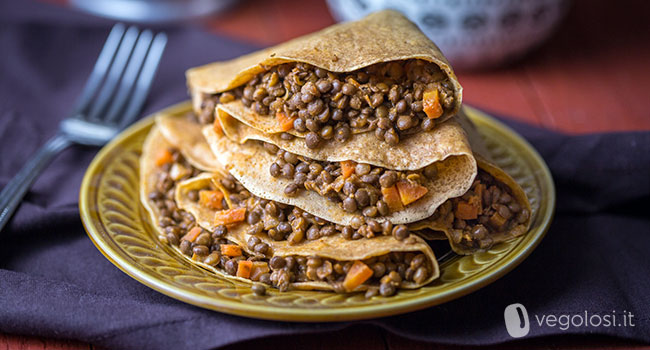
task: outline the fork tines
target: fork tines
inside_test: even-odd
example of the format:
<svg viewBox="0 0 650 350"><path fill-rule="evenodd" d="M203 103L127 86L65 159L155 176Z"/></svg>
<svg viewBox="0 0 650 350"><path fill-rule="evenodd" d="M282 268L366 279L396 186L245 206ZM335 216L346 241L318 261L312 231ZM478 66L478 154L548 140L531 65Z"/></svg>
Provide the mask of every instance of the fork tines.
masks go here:
<svg viewBox="0 0 650 350"><path fill-rule="evenodd" d="M118 23L112 29L98 58L91 74L73 111L73 116L92 122L113 125L121 128L131 123L137 116L147 95L167 40L165 33L153 34L151 30L141 31L133 25L127 29L124 24Z"/></svg>

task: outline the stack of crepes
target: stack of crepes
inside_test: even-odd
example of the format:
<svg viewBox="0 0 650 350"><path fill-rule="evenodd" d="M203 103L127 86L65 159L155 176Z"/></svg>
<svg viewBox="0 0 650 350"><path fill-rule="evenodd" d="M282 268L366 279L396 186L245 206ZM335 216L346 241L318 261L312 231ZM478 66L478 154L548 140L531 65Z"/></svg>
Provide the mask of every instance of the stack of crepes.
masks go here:
<svg viewBox="0 0 650 350"><path fill-rule="evenodd" d="M291 289L328 290L342 293L364 291L367 297L392 295L402 288L419 288L440 276L437 261L427 240L448 240L455 254L471 254L488 249L495 244L526 233L530 222L530 205L523 191L511 177L472 150L471 144L481 145L461 113L462 89L443 54L415 25L395 11L383 11L356 22L344 23L240 58L190 69L186 74L195 112L185 115L159 115L144 146L141 163L141 198L157 227L160 240L171 245L194 262L228 278L254 282L253 291L263 294L270 285L284 291Z"/></svg>

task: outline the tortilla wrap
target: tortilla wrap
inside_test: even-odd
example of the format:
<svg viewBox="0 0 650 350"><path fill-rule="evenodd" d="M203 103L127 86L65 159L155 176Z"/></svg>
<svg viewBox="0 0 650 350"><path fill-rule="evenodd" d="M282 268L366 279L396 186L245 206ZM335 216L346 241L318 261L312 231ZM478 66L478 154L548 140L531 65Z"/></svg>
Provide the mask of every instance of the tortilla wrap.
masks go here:
<svg viewBox="0 0 650 350"><path fill-rule="evenodd" d="M303 62L333 72L351 72L378 63L403 60L418 59L430 62L438 66L448 79L454 94L454 105L439 118L441 122L457 113L462 103L462 89L449 63L435 44L410 21L400 13L392 10L386 10L369 15L360 21L341 23L290 41L225 62L217 62L190 69L186 72L186 76L195 111L198 113L206 96L226 91L244 84L258 74L263 72L274 66L291 62ZM278 133L282 131L274 118L264 117L252 112L237 100L222 105L227 111L246 124L266 133ZM290 133L299 136L304 134L291 129Z"/></svg>
<svg viewBox="0 0 650 350"><path fill-rule="evenodd" d="M150 138L155 139L154 143L157 149L164 149L171 146L177 147L186 158L190 155L198 152L192 152L193 148L204 150L209 147L206 140L195 134L202 127L188 118L169 115L165 116L160 115L156 120L158 127L153 130L145 143L146 149ZM435 215L410 224L408 228L426 240L443 240L448 239L454 251L459 254L471 254L477 251L485 250L453 243L454 230L451 223L445 222L442 218L432 219ZM494 165L482 155L475 154L478 168L489 173L498 181L510 189L516 200L521 206L531 212L530 204L522 188L506 173L501 169ZM497 233L489 236L495 244L517 237L527 232L530 225L531 217L523 225L515 230ZM469 134L474 136L469 139L470 143L475 147L486 150L481 137L470 120L465 117L460 120ZM211 171L225 174L225 168L218 163L216 157L206 156L202 167L197 168L206 171ZM142 174L152 172L144 169L148 167L152 169L155 165L150 161L148 165L144 160L141 165L143 169ZM161 135L175 135L174 140L179 141L173 144ZM145 202L146 194L151 189L144 191L145 186L142 186L143 204L148 207ZM149 182L155 183L155 175ZM196 140L190 143L186 140ZM312 192L314 197L319 196ZM266 154L264 150L259 153ZM194 135L186 135L190 132ZM149 209L150 213L155 209Z"/></svg>
<svg viewBox="0 0 650 350"><path fill-rule="evenodd" d="M314 240L305 240L297 244L290 244L288 240L280 241L272 240L265 232L255 236L271 247L274 256L302 256L306 257L315 256L332 259L339 261L348 261L363 260L384 255L393 252L421 252L426 256L428 269L431 273L428 279L420 284L410 281L403 281L401 288L411 289L420 287L439 277L439 269L433 252L427 243L421 238L415 235L406 240L400 241L391 236L379 236L368 239L352 240L346 239L340 235L327 236ZM207 188L225 175L217 173L203 173L193 178L183 181L177 185L175 197L178 207L193 215L200 226L209 231L214 231L215 227L213 220L216 210L209 209L188 198L188 191ZM251 235L247 233L249 226L245 221L229 228L225 238L237 244L244 250L252 255L257 255L246 245ZM293 282L291 287L295 289L314 290L333 290L333 286L323 281ZM362 291L367 289L368 285L361 284L355 291ZM219 273L219 270L208 266L212 270Z"/></svg>
<svg viewBox="0 0 650 350"><path fill-rule="evenodd" d="M231 140L237 143L244 144L251 139L273 144L286 151L315 160L335 162L348 160L352 160L358 163L365 163L393 170L417 170L444 159L449 156L466 156L469 163L472 151L465 132L454 119L438 125L433 130L419 132L409 136L395 146L390 146L383 141L379 140L371 133L360 134L344 143L334 142L329 142L316 149L309 149L301 139L295 138L288 140L282 139L279 134L270 134L264 133L237 120L221 107L217 107L217 118L225 135Z"/></svg>
<svg viewBox="0 0 650 350"><path fill-rule="evenodd" d="M481 251L485 251L495 244L503 242L522 235L528 232L531 222L532 215L530 203L524 191L515 180L504 171L481 156L476 154L478 166L481 171L484 171L493 176L496 181L500 183L505 187L509 189L515 200L522 208L528 210L528 219L522 224L517 224L512 227L500 232L492 232L486 237L492 242L481 244L479 240L464 241L457 241L463 232L453 227L453 222L449 222L446 218L440 215L434 215L430 218L409 225L410 229L422 237L428 240L434 240L447 239L456 254L467 255Z"/></svg>
<svg viewBox="0 0 650 350"><path fill-rule="evenodd" d="M154 125L145 140L143 146L142 156L140 158L140 201L147 211L153 225L160 235L164 233L157 225L160 214L158 209L148 200L148 194L155 190L155 186L157 179L156 168L157 168L155 160L159 154L172 146L172 144L164 138L158 127Z"/></svg>
<svg viewBox="0 0 650 350"><path fill-rule="evenodd" d="M203 132L219 162L225 165L227 170L252 193L260 197L295 206L331 222L343 225L349 225L357 214L344 211L342 207L314 191L304 190L294 197L289 197L284 194L284 188L292 182L288 179L271 177L269 168L276 158L264 150L263 145L258 142L248 142L241 144L232 141L228 138L217 134L212 126L205 126ZM388 220L395 224L411 223L431 216L439 205L450 198L463 195L470 187L476 175L476 164L469 148L466 144L452 139L447 150L445 141L432 147L437 155L429 158L430 163L436 163L439 175L433 180L427 180L423 185L429 190L424 196L402 210L394 212L384 217L377 217L378 222ZM455 135L464 135L455 121L451 120L440 126L444 134ZM361 150L373 153L370 149L365 148Z"/></svg>
<svg viewBox="0 0 650 350"><path fill-rule="evenodd" d="M261 234L257 236L263 242L269 244L275 256L318 256L339 261L349 261L362 260L395 252L420 252L425 255L427 267L431 274L424 282L418 284L414 282L404 281L399 288L415 289L439 277L439 269L433 252L426 242L416 235L411 235L406 241L399 241L391 236L379 236L371 239L347 240L339 235L323 237L312 241L306 241L292 246L286 241L274 241L265 234ZM164 231L157 225L161 216L156 206L152 204L148 196L155 188L157 173L156 158L162 152L176 146L166 139L158 126L154 126L145 140L140 161L140 200L148 213L155 229L159 234L164 235ZM216 211L205 208L186 198L189 190L207 187L215 179L226 177L226 172L218 164L213 164L215 173L204 173L180 183L176 186L175 195L178 207L185 210L194 216L197 223L205 229L214 230L212 222ZM249 225L245 222L229 228L226 238L251 255L257 254L248 248L247 241L250 236L246 232ZM190 258L183 254L177 246L169 245L182 256L193 263L229 279L247 283L252 283L250 279L229 275L219 269ZM304 290L334 290L333 286L323 281L293 282L289 288ZM368 290L369 284L361 284L354 292ZM181 151L185 157L186 152Z"/></svg>
<svg viewBox="0 0 650 350"><path fill-rule="evenodd" d="M201 132L201 125L195 122L194 123L191 115L177 116L159 114L156 118L157 132L160 132L164 136L165 142L179 149L184 156L191 165L203 171L212 171L223 170L223 168L218 162L204 138Z"/></svg>

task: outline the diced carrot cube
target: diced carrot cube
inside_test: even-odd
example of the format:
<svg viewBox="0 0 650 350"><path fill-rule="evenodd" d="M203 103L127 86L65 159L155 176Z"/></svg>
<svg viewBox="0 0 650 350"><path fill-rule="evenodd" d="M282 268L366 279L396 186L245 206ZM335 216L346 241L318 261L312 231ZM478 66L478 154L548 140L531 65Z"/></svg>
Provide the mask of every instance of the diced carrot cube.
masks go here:
<svg viewBox="0 0 650 350"><path fill-rule="evenodd" d="M233 209L222 210L215 213L214 223L217 225L221 224L226 225L232 224L244 221L245 218L246 208L235 208Z"/></svg>
<svg viewBox="0 0 650 350"><path fill-rule="evenodd" d="M381 189L384 201L388 206L391 212L399 211L403 209L403 205L396 185Z"/></svg>
<svg viewBox="0 0 650 350"><path fill-rule="evenodd" d="M217 190L200 190L199 193L199 201L200 205L213 209L217 209L218 210L223 209L223 201L224 195L221 191Z"/></svg>
<svg viewBox="0 0 650 350"><path fill-rule="evenodd" d="M243 260L238 262L238 266L236 274L237 277L248 278L250 277L251 273L252 265L253 265L252 261Z"/></svg>
<svg viewBox="0 0 650 350"><path fill-rule="evenodd" d="M501 230L505 224L507 220L507 219L503 217L497 212L495 212L490 218L488 222L490 226L491 226L496 229Z"/></svg>
<svg viewBox="0 0 650 350"><path fill-rule="evenodd" d="M285 132L290 130L293 129L293 125L294 121L297 117L296 116L292 117L287 116L286 114L282 112L278 112L277 114L276 112L276 120L277 120L281 130Z"/></svg>
<svg viewBox="0 0 650 350"><path fill-rule="evenodd" d="M405 180L399 180L396 185L402 204L406 206L414 202L424 196L428 191L427 187L422 186L417 183L411 181Z"/></svg>
<svg viewBox="0 0 650 350"><path fill-rule="evenodd" d="M423 97L423 110L427 116L427 117L431 119L435 119L439 117L443 114L443 110L439 98L439 93L437 89L436 90L432 90L424 92Z"/></svg>
<svg viewBox="0 0 650 350"><path fill-rule="evenodd" d="M349 270L343 282L343 286L346 291L350 292L356 289L360 285L370 278L374 273L372 269L370 268L364 263L360 261L355 261Z"/></svg>
<svg viewBox="0 0 650 350"><path fill-rule="evenodd" d="M172 154L169 150L165 149L156 157L155 164L159 167L169 163L173 162L173 156Z"/></svg>
<svg viewBox="0 0 650 350"><path fill-rule="evenodd" d="M455 216L460 219L465 220L472 220L477 219L478 215L482 212L482 193L484 190L484 185L478 184L474 189L473 193L471 192L471 196L465 200L461 200L457 202L454 211Z"/></svg>
<svg viewBox="0 0 650 350"><path fill-rule="evenodd" d="M479 214L481 214L483 210L482 207L482 196L481 196L477 194L469 198L468 203L473 206L477 208L478 215Z"/></svg>
<svg viewBox="0 0 650 350"><path fill-rule="evenodd" d="M454 213L457 218L464 220L472 220L477 219L478 215L478 207L467 202L463 201L458 201L457 205Z"/></svg>
<svg viewBox="0 0 650 350"><path fill-rule="evenodd" d="M232 244L221 244L220 247L221 253L224 255L232 257L240 256L242 255L242 251L240 246Z"/></svg>
<svg viewBox="0 0 650 350"><path fill-rule="evenodd" d="M198 236L199 236L202 231L201 227L195 226L187 233L182 237L182 240L187 240L191 242L194 242Z"/></svg>
<svg viewBox="0 0 650 350"><path fill-rule="evenodd" d="M341 164L341 173L343 177L343 178L347 178L353 174L355 173L356 162L352 161L348 160L349 161L342 161Z"/></svg>

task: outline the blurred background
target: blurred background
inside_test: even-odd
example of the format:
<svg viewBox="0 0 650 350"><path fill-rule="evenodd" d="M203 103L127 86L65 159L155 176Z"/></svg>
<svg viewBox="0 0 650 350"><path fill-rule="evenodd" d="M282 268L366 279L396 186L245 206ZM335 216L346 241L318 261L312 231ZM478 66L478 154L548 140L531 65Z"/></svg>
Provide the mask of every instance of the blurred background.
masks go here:
<svg viewBox="0 0 650 350"><path fill-rule="evenodd" d="M650 89L650 27L648 19L650 1L640 0L605 1L601 0L262 0L41 0L124 21L163 23L173 22L179 25L198 25L213 33L266 47L326 27L339 21L356 19L379 9L392 8L402 11L439 45L459 74L467 103L497 114L552 129L578 133L606 131L650 129L650 118L645 97Z"/></svg>

